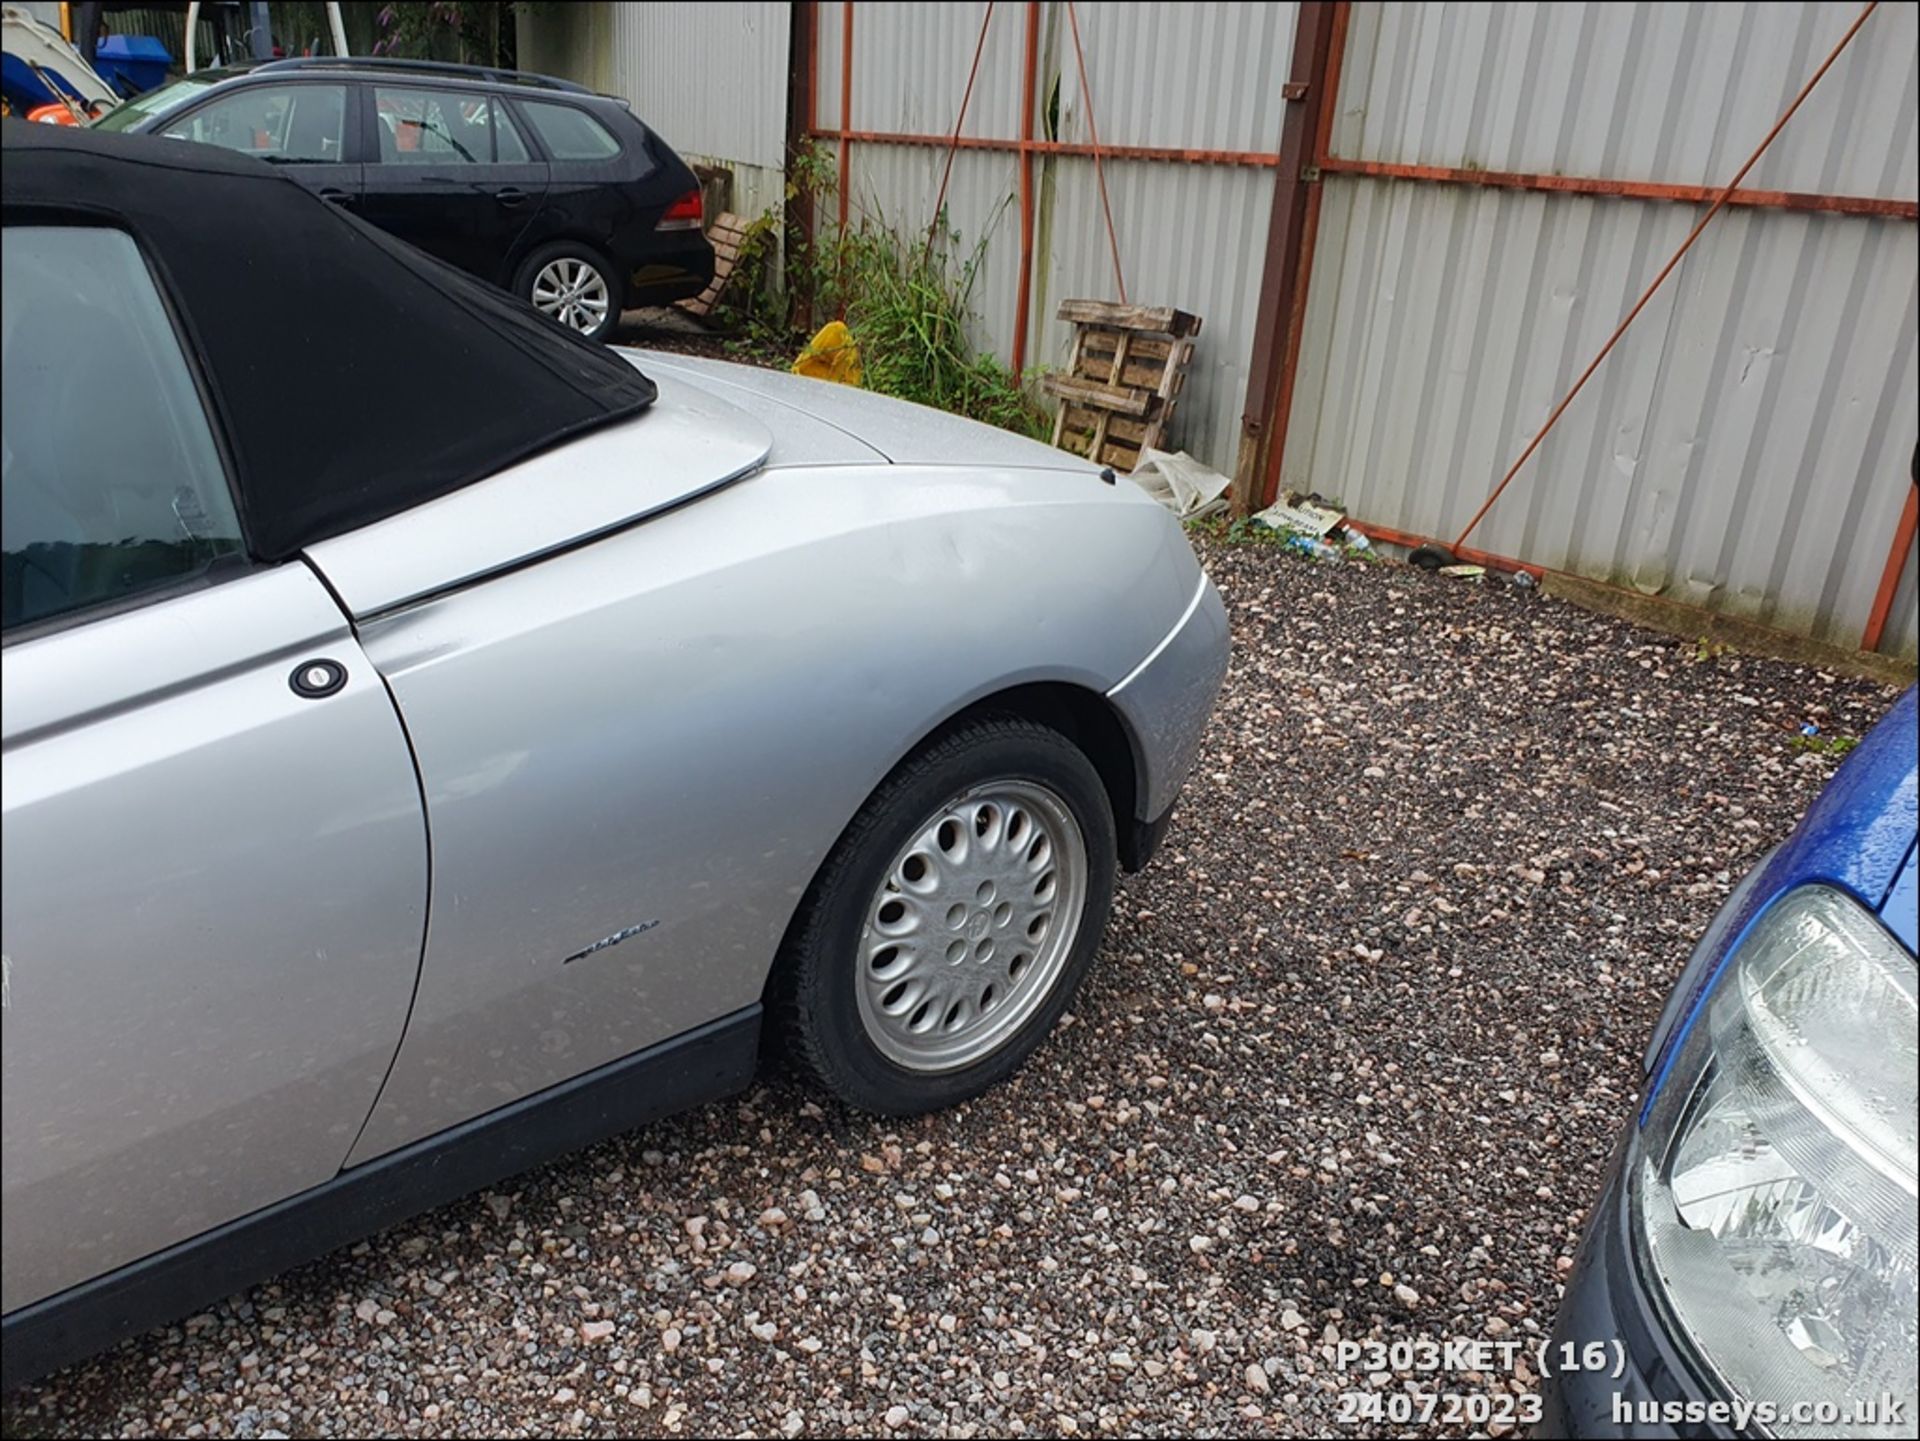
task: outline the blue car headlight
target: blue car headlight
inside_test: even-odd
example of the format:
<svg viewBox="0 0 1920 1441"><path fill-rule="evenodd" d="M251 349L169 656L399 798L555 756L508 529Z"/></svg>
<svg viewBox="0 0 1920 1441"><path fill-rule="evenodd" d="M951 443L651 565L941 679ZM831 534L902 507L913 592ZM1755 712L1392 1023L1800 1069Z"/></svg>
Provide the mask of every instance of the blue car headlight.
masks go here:
<svg viewBox="0 0 1920 1441"><path fill-rule="evenodd" d="M1891 1394L1913 1414L1916 1397L1916 1118L1920 1111L1920 1011L1916 1005L1916 964L1869 912L1838 890L1813 885L1790 893L1772 906L1739 943L1681 1041L1646 1120L1640 1164L1629 1180L1642 1264L1681 1330L1733 1396L1773 1403L1781 1415L1795 1403L1832 1402L1841 1416L1857 1401ZM1775 1422L1777 1435L1851 1434L1831 1421L1804 1427Z"/></svg>

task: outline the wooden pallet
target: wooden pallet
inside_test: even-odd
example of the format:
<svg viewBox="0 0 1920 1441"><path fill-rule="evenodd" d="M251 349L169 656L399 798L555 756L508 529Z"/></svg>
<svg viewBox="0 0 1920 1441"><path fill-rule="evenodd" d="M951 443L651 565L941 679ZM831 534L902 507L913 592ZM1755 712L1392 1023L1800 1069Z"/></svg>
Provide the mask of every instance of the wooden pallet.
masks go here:
<svg viewBox="0 0 1920 1441"><path fill-rule="evenodd" d="M700 295L680 300L675 304L697 316L705 317L711 314L726 288L739 258L741 248L745 240L748 223L742 216L729 212L721 212L706 231L715 253L715 267L712 280Z"/></svg>
<svg viewBox="0 0 1920 1441"><path fill-rule="evenodd" d="M1137 467L1143 449L1161 447L1175 412L1202 319L1178 309L1121 305L1091 300L1066 300L1057 315L1075 326L1071 363L1065 372L1044 376L1043 387L1059 400L1052 444L1128 473Z"/></svg>

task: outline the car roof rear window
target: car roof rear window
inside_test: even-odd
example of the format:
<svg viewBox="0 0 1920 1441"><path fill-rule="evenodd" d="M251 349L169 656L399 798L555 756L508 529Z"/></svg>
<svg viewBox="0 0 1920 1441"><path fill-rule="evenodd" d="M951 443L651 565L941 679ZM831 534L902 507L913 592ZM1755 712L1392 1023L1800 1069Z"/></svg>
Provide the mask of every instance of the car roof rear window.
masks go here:
<svg viewBox="0 0 1920 1441"><path fill-rule="evenodd" d="M601 122L585 111L574 106L522 99L521 103L550 156L557 161L591 161L608 159L620 154L620 143Z"/></svg>
<svg viewBox="0 0 1920 1441"><path fill-rule="evenodd" d="M637 414L655 399L655 386L615 351L587 342L518 299L451 268L321 199L282 170L222 149L157 138L20 122L0 127L0 215L7 224L111 224L131 234L184 318L186 337L204 371L210 411L229 442L242 524L253 556L285 561L309 545L449 493L587 430Z"/></svg>

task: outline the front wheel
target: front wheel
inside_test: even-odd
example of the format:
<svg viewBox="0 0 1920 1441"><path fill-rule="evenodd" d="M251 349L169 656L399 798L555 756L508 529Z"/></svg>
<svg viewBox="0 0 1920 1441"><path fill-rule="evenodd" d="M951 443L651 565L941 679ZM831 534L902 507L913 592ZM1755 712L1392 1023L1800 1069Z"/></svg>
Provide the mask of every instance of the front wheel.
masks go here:
<svg viewBox="0 0 1920 1441"><path fill-rule="evenodd" d="M605 341L617 326L623 301L623 288L613 266L595 250L583 244L562 241L539 248L521 266L516 277L514 291L552 320L594 341Z"/></svg>
<svg viewBox="0 0 1920 1441"><path fill-rule="evenodd" d="M1050 728L1011 718L977 721L950 733L896 768L856 816L807 894L784 956L787 1025L800 1062L824 1088L853 1107L882 1114L916 1115L973 1097L1011 1074L1039 1046L1073 998L1100 945L1117 869L1114 819L1100 776L1079 748Z"/></svg>

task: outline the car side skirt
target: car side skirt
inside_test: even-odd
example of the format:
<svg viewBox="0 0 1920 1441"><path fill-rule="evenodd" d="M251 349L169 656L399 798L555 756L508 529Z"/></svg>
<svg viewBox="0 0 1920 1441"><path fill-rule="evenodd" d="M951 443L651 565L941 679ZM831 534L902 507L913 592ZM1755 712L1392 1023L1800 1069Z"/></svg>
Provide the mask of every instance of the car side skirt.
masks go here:
<svg viewBox="0 0 1920 1441"><path fill-rule="evenodd" d="M8 1389L76 1361L131 1335L161 1325L412 1216L624 1131L745 1088L754 1075L763 1012L759 1003L342 1173L321 1185L90 1281L19 1309L0 1322L0 1383Z"/></svg>

